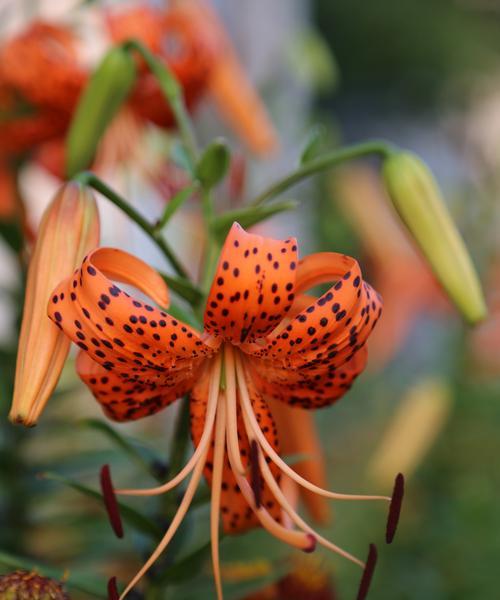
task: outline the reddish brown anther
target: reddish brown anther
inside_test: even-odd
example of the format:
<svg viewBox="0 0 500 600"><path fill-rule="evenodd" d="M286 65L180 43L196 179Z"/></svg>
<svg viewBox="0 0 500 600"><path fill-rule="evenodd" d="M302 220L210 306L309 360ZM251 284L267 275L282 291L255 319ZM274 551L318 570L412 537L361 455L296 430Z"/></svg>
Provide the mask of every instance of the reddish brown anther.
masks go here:
<svg viewBox="0 0 500 600"><path fill-rule="evenodd" d="M117 587L117 582L116 577L113 577L109 579L108 584L108 600L119 600L119 595Z"/></svg>
<svg viewBox="0 0 500 600"><path fill-rule="evenodd" d="M364 600L367 596L370 586L376 564L377 560L377 550L375 544L370 544L369 551L364 570L363 575L359 587L358 591L357 600Z"/></svg>
<svg viewBox="0 0 500 600"><path fill-rule="evenodd" d="M306 553L311 553L315 551L317 543L317 541L316 537L312 534L308 534L308 536L307 536L310 541L310 546L304 549L305 554Z"/></svg>
<svg viewBox="0 0 500 600"><path fill-rule="evenodd" d="M115 495L114 488L112 483L109 465L105 465L101 468L100 477L100 483L106 509L111 526L117 537L122 538L124 534L118 503Z"/></svg>
<svg viewBox="0 0 500 600"><path fill-rule="evenodd" d="M386 530L386 541L389 545L393 541L399 520L404 496L404 477L402 473L399 473L395 480L388 516Z"/></svg>
<svg viewBox="0 0 500 600"><path fill-rule="evenodd" d="M252 439L250 449L250 459L251 481L251 485L254 496L256 508L260 508L262 504L262 480L259 462L259 448L256 441Z"/></svg>

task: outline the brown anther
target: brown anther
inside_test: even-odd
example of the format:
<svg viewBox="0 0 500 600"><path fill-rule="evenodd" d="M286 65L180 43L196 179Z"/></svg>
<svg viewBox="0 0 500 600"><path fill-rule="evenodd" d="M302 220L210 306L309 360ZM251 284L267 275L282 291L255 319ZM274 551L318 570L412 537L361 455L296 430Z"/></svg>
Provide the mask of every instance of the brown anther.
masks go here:
<svg viewBox="0 0 500 600"><path fill-rule="evenodd" d="M404 477L402 473L399 473L395 480L394 487L390 504L386 530L386 541L389 545L393 541L397 528L400 516L404 494Z"/></svg>
<svg viewBox="0 0 500 600"><path fill-rule="evenodd" d="M118 538L122 538L124 534L119 508L111 478L109 465L105 465L101 468L100 475L100 483L104 501L109 520L113 530Z"/></svg>
<svg viewBox="0 0 500 600"><path fill-rule="evenodd" d="M119 600L119 595L117 587L117 580L114 576L109 579L108 584L108 600Z"/></svg>
<svg viewBox="0 0 500 600"><path fill-rule="evenodd" d="M250 447L250 467L251 485L254 497L256 508L260 508L262 504L262 480L259 462L259 448L256 440L252 440Z"/></svg>
<svg viewBox="0 0 500 600"><path fill-rule="evenodd" d="M377 550L375 544L370 544L369 551L364 570L363 575L359 587L358 591L357 600L364 600L367 596L370 586L376 564L377 560Z"/></svg>
<svg viewBox="0 0 500 600"><path fill-rule="evenodd" d="M308 534L307 537L310 541L310 545L302 550L306 553L311 553L315 551L317 543L317 541L316 537L312 534Z"/></svg>

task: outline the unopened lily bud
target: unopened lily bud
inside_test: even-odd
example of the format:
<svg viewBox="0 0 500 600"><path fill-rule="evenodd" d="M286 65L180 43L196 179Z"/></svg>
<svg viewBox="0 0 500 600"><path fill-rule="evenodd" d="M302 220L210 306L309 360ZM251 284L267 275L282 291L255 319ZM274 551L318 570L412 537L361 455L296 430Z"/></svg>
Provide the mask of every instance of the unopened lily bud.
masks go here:
<svg viewBox="0 0 500 600"><path fill-rule="evenodd" d="M70 598L60 583L32 572L18 571L10 574L0 576L0 598L7 600L69 600Z"/></svg>
<svg viewBox="0 0 500 600"><path fill-rule="evenodd" d="M9 418L13 421L29 426L35 425L46 403L57 383L70 347L70 341L47 316L47 305L49 300L55 304L60 300L57 296L51 297L51 293L59 282L71 275L87 253L99 244L99 219L95 198L89 189L71 181L62 187L44 213L29 266L24 309L18 349L13 401Z"/></svg>
<svg viewBox="0 0 500 600"><path fill-rule="evenodd" d="M384 161L383 174L389 195L396 210L433 270L439 282L467 321L473 325L486 317L486 307L479 279L467 249L447 209L436 181L427 166L414 154L407 152L395 152Z"/></svg>
<svg viewBox="0 0 500 600"><path fill-rule="evenodd" d="M100 138L126 98L134 82L136 74L136 66L133 58L127 50L121 47L115 47L109 51L95 71L81 96L67 136L67 160L66 169L68 177L72 177L78 172L89 167L94 157Z"/></svg>

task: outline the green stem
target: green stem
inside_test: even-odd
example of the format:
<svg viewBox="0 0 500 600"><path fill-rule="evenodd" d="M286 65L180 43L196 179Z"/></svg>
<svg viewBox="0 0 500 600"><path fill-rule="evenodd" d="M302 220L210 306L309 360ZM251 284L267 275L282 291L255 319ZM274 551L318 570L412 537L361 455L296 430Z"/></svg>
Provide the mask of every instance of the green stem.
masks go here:
<svg viewBox="0 0 500 600"><path fill-rule="evenodd" d="M179 276L188 279L188 274L160 232L141 215L124 199L108 186L94 174L88 171L84 171L76 176L74 180L91 187L103 195L114 204L141 228L154 242L164 255Z"/></svg>
<svg viewBox="0 0 500 600"><path fill-rule="evenodd" d="M202 207L203 215L207 232L207 245L204 263L203 275L202 276L201 287L204 293L208 294L213 277L216 263L220 250L214 231L213 226L215 215L212 196L209 190L204 189L201 194L202 198Z"/></svg>
<svg viewBox="0 0 500 600"><path fill-rule="evenodd" d="M374 140L350 146L324 154L306 163L294 171L272 185L257 196L251 204L253 206L257 206L277 196L297 183L317 173L330 168L344 162L370 155L378 155L385 159L392 151L391 145L384 141Z"/></svg>
<svg viewBox="0 0 500 600"><path fill-rule="evenodd" d="M181 190L168 202L162 215L155 227L155 231L162 231L176 211L183 205L186 200L190 198L197 189L198 185L196 182Z"/></svg>
<svg viewBox="0 0 500 600"><path fill-rule="evenodd" d="M143 58L152 73L158 81L160 87L172 111L179 130L180 135L193 168L194 166L198 151L195 137L190 118L185 105L183 97L182 88L173 74L165 63L159 60L138 40L132 39L125 42L123 48L134 50Z"/></svg>

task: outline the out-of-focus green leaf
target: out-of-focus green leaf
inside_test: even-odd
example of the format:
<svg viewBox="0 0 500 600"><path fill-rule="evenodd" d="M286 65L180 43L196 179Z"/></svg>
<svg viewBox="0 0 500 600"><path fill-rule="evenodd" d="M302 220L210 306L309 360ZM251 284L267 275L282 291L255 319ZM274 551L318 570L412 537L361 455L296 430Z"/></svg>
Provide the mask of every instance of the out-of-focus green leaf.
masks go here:
<svg viewBox="0 0 500 600"><path fill-rule="evenodd" d="M202 566L210 552L211 543L208 541L199 548L170 566L163 571L157 580L157 584L172 583L177 583L186 580L194 573L200 572Z"/></svg>
<svg viewBox="0 0 500 600"><path fill-rule="evenodd" d="M160 273L170 289L189 302L190 304L195 305L200 302L203 296L201 291L190 282L189 280L179 277L172 276L165 273Z"/></svg>
<svg viewBox="0 0 500 600"><path fill-rule="evenodd" d="M23 237L18 222L12 221L0 221L0 237L2 237L12 250L17 253L21 251L23 246Z"/></svg>
<svg viewBox="0 0 500 600"><path fill-rule="evenodd" d="M113 428L106 422L96 419L85 419L80 423L82 427L88 428L102 433L112 442L126 453L139 467L147 472L156 479L158 474L154 466L155 463L161 462L161 457L154 454L152 450L144 448L140 448L131 440L124 436Z"/></svg>
<svg viewBox="0 0 500 600"><path fill-rule="evenodd" d="M155 539L162 537L162 531L155 523L134 509L129 506L119 502L120 513L124 521L139 532ZM73 489L86 496L100 501L104 507L104 500L101 493L87 486L74 481L68 478L52 472L46 472L39 475L43 479L47 479L61 483Z"/></svg>
<svg viewBox="0 0 500 600"><path fill-rule="evenodd" d="M310 132L307 141L301 154L299 164L303 165L320 155L325 145L326 133L324 127L316 126Z"/></svg>
<svg viewBox="0 0 500 600"><path fill-rule="evenodd" d="M69 588L89 594L93 598L107 598L106 587L106 583L104 579L96 578L94 575L54 568L40 564L27 558L17 556L0 550L0 564L9 569L19 569L27 571L32 571L34 570L42 576L61 581Z"/></svg>

